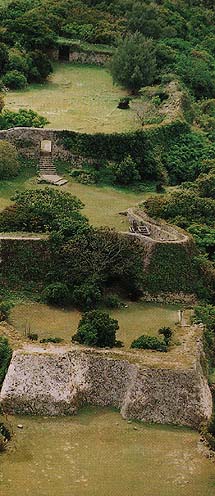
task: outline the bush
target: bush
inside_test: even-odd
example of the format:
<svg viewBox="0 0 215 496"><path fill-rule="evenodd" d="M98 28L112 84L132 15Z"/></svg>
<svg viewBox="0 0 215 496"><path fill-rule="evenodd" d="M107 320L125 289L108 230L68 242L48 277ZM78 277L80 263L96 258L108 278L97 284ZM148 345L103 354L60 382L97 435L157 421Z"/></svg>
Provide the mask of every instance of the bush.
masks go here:
<svg viewBox="0 0 215 496"><path fill-rule="evenodd" d="M0 321L3 321L8 319L11 307L11 304L9 302L5 301L1 301L0 304Z"/></svg>
<svg viewBox="0 0 215 496"><path fill-rule="evenodd" d="M0 337L0 385L2 384L5 376L11 359L12 353L12 351L9 345L8 341L5 337L1 336Z"/></svg>
<svg viewBox="0 0 215 496"><path fill-rule="evenodd" d="M71 295L69 290L66 284L58 282L56 283L50 284L50 285L46 287L42 293L42 297L43 301L52 305L62 306L67 305L71 300Z"/></svg>
<svg viewBox="0 0 215 496"><path fill-rule="evenodd" d="M72 337L72 341L82 344L90 346L97 346L102 348L107 347L113 347L117 344L116 337L116 332L119 328L117 320L111 318L107 313L94 310L84 314L82 318L79 323L77 333Z"/></svg>
<svg viewBox="0 0 215 496"><path fill-rule="evenodd" d="M59 337L47 337L49 338L44 338L40 340L40 343L52 343L56 344L60 343L64 341L65 340Z"/></svg>
<svg viewBox="0 0 215 496"><path fill-rule="evenodd" d="M117 294L109 294L104 297L103 302L104 306L108 308L122 308L120 307L124 306L123 302L121 301Z"/></svg>
<svg viewBox="0 0 215 496"><path fill-rule="evenodd" d="M2 78L2 81L4 85L10 89L22 89L26 87L27 85L27 79L24 74L23 74L16 70L15 70L7 72Z"/></svg>
<svg viewBox="0 0 215 496"><path fill-rule="evenodd" d="M99 286L92 282L88 282L81 285L73 290L73 297L72 295L73 302L77 307L85 311L91 309L97 305L101 300L102 294L100 289Z"/></svg>
<svg viewBox="0 0 215 496"><path fill-rule="evenodd" d="M168 347L172 338L173 332L170 327L163 327L158 330L158 332L159 334L164 336L164 341L167 347Z"/></svg>
<svg viewBox="0 0 215 496"><path fill-rule="evenodd" d="M34 333L28 333L27 337L28 337L29 340L33 341L37 341L38 339L38 334Z"/></svg>
<svg viewBox="0 0 215 496"><path fill-rule="evenodd" d="M198 188L200 196L207 197L215 199L215 171L212 171L208 174L201 174L198 178L196 182L196 184Z"/></svg>
<svg viewBox="0 0 215 496"><path fill-rule="evenodd" d="M18 155L15 147L10 143L4 140L0 140L0 179L7 179L11 177L17 176L19 169Z"/></svg>
<svg viewBox="0 0 215 496"><path fill-rule="evenodd" d="M7 109L6 108L0 116L0 129L8 129L14 127L36 127L41 128L48 124L48 120L44 117L38 114L32 110L30 108L29 110L25 109L19 109L19 111L18 112L14 112Z"/></svg>
<svg viewBox="0 0 215 496"><path fill-rule="evenodd" d="M136 164L129 155L121 162L117 164L117 163L112 166L113 174L114 174L115 182L122 185L128 185L136 182L141 180L141 178Z"/></svg>
<svg viewBox="0 0 215 496"><path fill-rule="evenodd" d="M131 347L131 348L144 349L148 349L155 350L163 352L166 352L167 350L167 345L158 338L154 336L143 335L141 336L132 342Z"/></svg>
<svg viewBox="0 0 215 496"><path fill-rule="evenodd" d="M82 202L77 198L66 192L54 190L50 188L44 188L46 189L28 190L22 193L17 193L13 199L15 200L15 204L7 208L2 212L0 214L0 229L8 231L46 232L64 230L71 231L74 223L74 230L76 231L80 225L87 224L86 218L79 213L79 211L83 206Z"/></svg>
<svg viewBox="0 0 215 496"><path fill-rule="evenodd" d="M127 109L129 108L130 98L128 97L122 97L119 102L117 107L120 109Z"/></svg>
<svg viewBox="0 0 215 496"><path fill-rule="evenodd" d="M81 169L75 169L70 172L70 176L72 177L78 182L82 184L95 184L97 181L97 177L94 171L92 171Z"/></svg>

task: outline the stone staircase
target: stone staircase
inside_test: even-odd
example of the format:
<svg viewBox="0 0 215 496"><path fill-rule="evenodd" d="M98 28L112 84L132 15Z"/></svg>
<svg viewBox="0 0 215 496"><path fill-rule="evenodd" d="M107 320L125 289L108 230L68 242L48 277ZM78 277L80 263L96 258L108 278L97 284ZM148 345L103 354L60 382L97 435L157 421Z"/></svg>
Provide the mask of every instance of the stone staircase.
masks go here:
<svg viewBox="0 0 215 496"><path fill-rule="evenodd" d="M58 175L54 164L53 163L52 159L52 155L42 155L40 156L39 169L39 175L38 182L42 183L43 182L53 184L57 186L61 186L67 183L67 180Z"/></svg>
<svg viewBox="0 0 215 496"><path fill-rule="evenodd" d="M54 165L52 160L52 156L48 155L41 155L39 165L40 175L55 175L57 174L55 165Z"/></svg>

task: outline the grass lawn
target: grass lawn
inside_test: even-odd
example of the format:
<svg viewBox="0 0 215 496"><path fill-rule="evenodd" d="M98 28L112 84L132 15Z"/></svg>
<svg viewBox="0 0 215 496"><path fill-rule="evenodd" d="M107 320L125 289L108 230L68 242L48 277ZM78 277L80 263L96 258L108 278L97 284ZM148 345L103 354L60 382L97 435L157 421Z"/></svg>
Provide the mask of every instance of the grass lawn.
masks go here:
<svg viewBox="0 0 215 496"><path fill-rule="evenodd" d="M83 213L88 217L90 222L95 226L103 226L114 227L119 230L127 230L128 224L126 217L118 214L123 211L141 201L145 198L147 194L134 192L123 189L119 189L107 186L84 185L73 181L72 179L68 177L68 184L59 190L63 191L67 191L81 199L85 206ZM15 179L0 181L0 211L11 203L10 199L16 191L20 192L28 189L43 188L47 186L43 185L38 185L34 169L30 168L26 168Z"/></svg>
<svg viewBox="0 0 215 496"><path fill-rule="evenodd" d="M51 336L63 338L67 343L71 341L71 337L76 331L81 315L79 311L72 309L60 309L39 303L24 303L18 304L12 309L11 314L10 321L15 328L24 336L26 326L30 326L30 332L39 334L39 339ZM143 334L157 335L157 331L160 327L165 326L173 327L178 320L178 316L177 307L172 305L163 305L138 302L140 303L128 302L128 308L124 308L117 310L106 310L112 317L118 320L120 329L117 333L117 338L123 341L126 347L130 347L131 342L138 337Z"/></svg>
<svg viewBox="0 0 215 496"><path fill-rule="evenodd" d="M127 95L126 91L118 87L113 85L110 73L104 68L93 66L88 66L59 63L54 65L54 72L46 83L42 84L34 84L29 86L25 90L11 91L6 94L6 107L16 111L20 108L31 108L47 118L50 123L47 127L59 129L68 129L87 133L104 132L121 132L139 128L139 122L135 111L131 109L127 110L116 109L120 98Z"/></svg>

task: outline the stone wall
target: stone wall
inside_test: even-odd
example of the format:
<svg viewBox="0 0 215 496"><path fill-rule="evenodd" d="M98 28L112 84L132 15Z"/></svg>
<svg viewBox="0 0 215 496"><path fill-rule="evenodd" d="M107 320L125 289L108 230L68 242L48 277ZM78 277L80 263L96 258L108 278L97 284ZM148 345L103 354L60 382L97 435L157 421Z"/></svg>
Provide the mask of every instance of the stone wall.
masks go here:
<svg viewBox="0 0 215 496"><path fill-rule="evenodd" d="M185 425L198 428L201 422L210 418L212 411L212 403L211 394L201 366L201 351L197 340L195 344L195 357L184 357L189 359L180 365L180 352L163 354L156 352L127 352L100 350L85 349L81 347L53 347L42 348L38 346L28 345L25 349L14 352L12 360L1 391L0 400L4 412L9 413L44 415L54 415L75 414L83 404L117 407L124 418L136 419L148 422L167 423ZM179 356L178 362L174 363L174 356ZM192 353L192 344L188 353ZM198 334L194 329L193 335Z"/></svg>
<svg viewBox="0 0 215 496"><path fill-rule="evenodd" d="M58 130L39 128L21 127L17 127L6 130L0 130L0 140L7 140L13 144L17 147L19 152L25 156L29 158L33 158L39 160L40 155L40 151L41 141L46 140L51 140L52 144L52 157L55 159L59 158L67 160L73 155L59 144L59 139L62 131Z"/></svg>
<svg viewBox="0 0 215 496"><path fill-rule="evenodd" d="M69 54L69 62L75 63L86 64L91 64L95 65L100 66L106 65L110 60L111 56L109 54L103 53L89 52L79 51L75 51L71 50Z"/></svg>

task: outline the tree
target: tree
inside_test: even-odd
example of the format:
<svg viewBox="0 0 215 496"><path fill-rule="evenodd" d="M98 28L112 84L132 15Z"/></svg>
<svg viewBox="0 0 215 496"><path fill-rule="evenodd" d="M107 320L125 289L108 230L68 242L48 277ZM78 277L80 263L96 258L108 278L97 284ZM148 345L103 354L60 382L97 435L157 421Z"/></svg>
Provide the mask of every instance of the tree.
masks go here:
<svg viewBox="0 0 215 496"><path fill-rule="evenodd" d="M131 156L127 156L122 162L114 164L112 168L115 178L115 182L122 185L128 185L136 182L141 180L140 174L139 173L137 169L137 164L132 160Z"/></svg>
<svg viewBox="0 0 215 496"><path fill-rule="evenodd" d="M13 71L8 71L2 78L2 83L7 87L10 89L21 89L25 88L27 84L27 80L24 74L23 74L16 70L11 70Z"/></svg>
<svg viewBox="0 0 215 496"><path fill-rule="evenodd" d="M207 197L215 199L215 171L212 171L208 174L203 174L198 177L197 182L196 181L199 190L200 196Z"/></svg>
<svg viewBox="0 0 215 496"><path fill-rule="evenodd" d="M118 321L110 317L107 313L98 311L93 309L92 311L85 313L79 323L77 333L72 337L72 341L91 346L106 347L112 347L117 345L116 336L116 332L119 328Z"/></svg>
<svg viewBox="0 0 215 496"><path fill-rule="evenodd" d="M9 58L8 54L8 50L7 46L3 43L0 43L0 75L1 75L5 72L8 62Z"/></svg>
<svg viewBox="0 0 215 496"><path fill-rule="evenodd" d="M79 211L83 206L82 202L77 198L69 193L65 192L56 191L50 188L46 188L43 190L28 190L22 193L18 193L14 198L15 204L7 208L1 213L0 220L1 229L6 230L17 230L35 232L44 232L57 231L59 230L64 219L68 218L70 222L74 221L76 223L86 223L87 221L85 217L81 215Z"/></svg>
<svg viewBox="0 0 215 496"><path fill-rule="evenodd" d="M19 168L18 155L15 147L10 143L5 140L1 140L0 143L0 179L6 179L10 177L16 176L18 173Z"/></svg>
<svg viewBox="0 0 215 496"><path fill-rule="evenodd" d="M27 77L29 82L42 82L53 72L53 68L51 63L47 55L41 51L40 50L36 50L34 51L29 53L27 58L28 70Z"/></svg>
<svg viewBox="0 0 215 496"><path fill-rule="evenodd" d="M120 44L113 57L111 65L111 71L114 83L120 84L133 92L137 92L141 87L152 84L156 71L156 53L154 44L151 39L147 39L140 33L136 32L135 34L127 36Z"/></svg>

